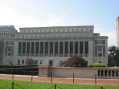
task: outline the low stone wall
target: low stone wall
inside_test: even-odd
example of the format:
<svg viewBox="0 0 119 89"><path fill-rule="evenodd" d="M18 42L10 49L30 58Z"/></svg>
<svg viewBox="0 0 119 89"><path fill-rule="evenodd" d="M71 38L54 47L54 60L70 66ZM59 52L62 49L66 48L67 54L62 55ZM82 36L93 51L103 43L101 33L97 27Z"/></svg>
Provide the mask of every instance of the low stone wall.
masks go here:
<svg viewBox="0 0 119 89"><path fill-rule="evenodd" d="M107 67L105 68L106 67L102 68L93 68L87 67L83 68L71 67L51 67L45 66L43 67L39 67L39 76L45 76L60 77L69 77L73 78L71 77L78 78L96 78L94 77L101 78L115 78L119 77L119 68L111 68Z"/></svg>

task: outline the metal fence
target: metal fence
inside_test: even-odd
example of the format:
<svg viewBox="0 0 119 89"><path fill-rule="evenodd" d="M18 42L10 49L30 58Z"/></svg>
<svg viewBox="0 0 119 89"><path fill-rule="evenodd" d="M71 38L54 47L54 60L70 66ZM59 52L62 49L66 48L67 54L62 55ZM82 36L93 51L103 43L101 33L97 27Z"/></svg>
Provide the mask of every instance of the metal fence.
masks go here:
<svg viewBox="0 0 119 89"><path fill-rule="evenodd" d="M22 86L16 83L15 80L21 80L19 81L23 80L29 82L27 83L28 85L27 89L29 89L30 89L30 86L32 86L33 81L34 82L45 82L50 83L55 85L51 86L53 87L48 89L63 89L59 87L61 86L57 86L56 82L57 83L61 83L76 84L94 84L96 86L101 85L101 86L100 89L105 89L102 86L102 85L107 84L108 84L109 81L109 84L114 84L115 82L115 85L119 85L119 77L117 77L114 79L111 78L110 80L106 78L105 80L105 78L100 76L100 78L98 74L93 74L95 75L91 78L84 78L78 77L80 74L80 72L78 73L73 72L69 74L70 73L66 73L63 75L69 75L73 77L60 77L54 76L53 72L51 70L48 75L49 76L39 76L38 71L25 70L21 70L24 68L0 68L0 80L9 80L9 83L2 87L0 87L0 89L25 89L27 88L25 88ZM9 87L7 87L7 88L5 87L9 85Z"/></svg>

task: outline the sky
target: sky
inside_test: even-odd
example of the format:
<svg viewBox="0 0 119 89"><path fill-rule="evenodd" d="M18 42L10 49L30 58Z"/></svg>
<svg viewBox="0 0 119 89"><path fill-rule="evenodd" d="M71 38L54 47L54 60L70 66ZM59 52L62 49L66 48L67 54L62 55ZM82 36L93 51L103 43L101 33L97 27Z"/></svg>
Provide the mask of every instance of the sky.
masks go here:
<svg viewBox="0 0 119 89"><path fill-rule="evenodd" d="M14 25L17 29L21 27L33 27L38 26L36 27L47 26L70 26L89 25L94 25L94 32L99 33L103 36L103 35L108 36L108 45L111 46L116 45L116 19L118 15L119 17L119 0L0 0L0 25Z"/></svg>

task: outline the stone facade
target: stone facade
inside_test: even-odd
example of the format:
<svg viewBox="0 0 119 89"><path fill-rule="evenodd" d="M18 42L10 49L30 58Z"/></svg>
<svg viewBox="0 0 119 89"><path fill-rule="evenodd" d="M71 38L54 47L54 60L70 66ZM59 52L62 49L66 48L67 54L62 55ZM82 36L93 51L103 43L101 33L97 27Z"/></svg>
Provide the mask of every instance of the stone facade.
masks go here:
<svg viewBox="0 0 119 89"><path fill-rule="evenodd" d="M68 58L75 55L84 57L88 62L88 66L89 65L93 63L101 61L102 62L106 64L108 63L107 58L107 37L105 36L100 36L100 34L98 33L94 33L94 26L90 25L88 26L66 26L46 27L30 27L20 28L19 32L12 26L2 26L0 27L0 36L4 36L2 35L6 36L6 38L4 37L3 38L1 37L1 43L0 47L2 50L0 51L2 51L0 55L1 58L0 63L3 64L23 65L27 65L31 60L33 64L47 65L54 66L60 66L61 63ZM7 30L3 30L3 28L2 27L4 27L4 29L7 29ZM5 33L6 35L2 34Z"/></svg>

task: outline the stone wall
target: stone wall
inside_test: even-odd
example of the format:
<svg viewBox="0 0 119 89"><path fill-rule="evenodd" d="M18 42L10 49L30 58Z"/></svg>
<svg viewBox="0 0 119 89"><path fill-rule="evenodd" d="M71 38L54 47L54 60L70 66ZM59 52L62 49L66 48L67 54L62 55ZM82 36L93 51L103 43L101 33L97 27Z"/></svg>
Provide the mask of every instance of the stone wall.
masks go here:
<svg viewBox="0 0 119 89"><path fill-rule="evenodd" d="M84 68L68 67L55 67L41 66L43 67L39 67L39 76L45 76L60 77L69 77L73 78L71 77L80 78L96 78L94 77L101 78L118 78L119 76L119 68L111 68L107 67L103 68L92 68L88 67Z"/></svg>

